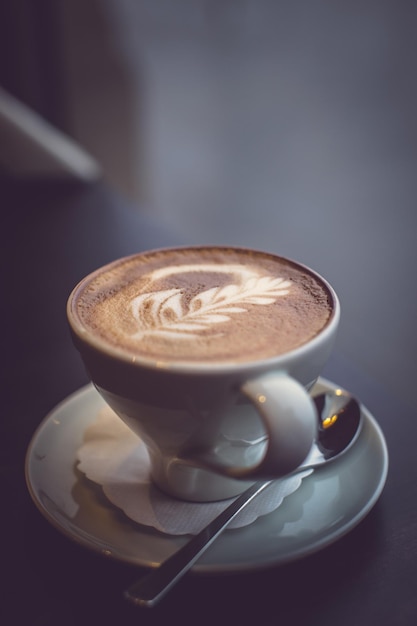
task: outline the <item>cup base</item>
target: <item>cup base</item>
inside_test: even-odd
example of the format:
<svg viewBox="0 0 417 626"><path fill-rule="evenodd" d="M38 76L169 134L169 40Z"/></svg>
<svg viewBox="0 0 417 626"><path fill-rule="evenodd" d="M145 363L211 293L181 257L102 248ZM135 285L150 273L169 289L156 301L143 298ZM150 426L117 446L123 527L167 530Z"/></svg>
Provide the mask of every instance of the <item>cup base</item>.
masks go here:
<svg viewBox="0 0 417 626"><path fill-rule="evenodd" d="M232 479L228 478L203 469L191 466L180 459L170 460L169 465L164 468L160 466L152 470L151 475L152 480L159 489L168 495L181 500L195 502L209 502L223 500L235 497L239 495L247 489L254 482Z"/></svg>

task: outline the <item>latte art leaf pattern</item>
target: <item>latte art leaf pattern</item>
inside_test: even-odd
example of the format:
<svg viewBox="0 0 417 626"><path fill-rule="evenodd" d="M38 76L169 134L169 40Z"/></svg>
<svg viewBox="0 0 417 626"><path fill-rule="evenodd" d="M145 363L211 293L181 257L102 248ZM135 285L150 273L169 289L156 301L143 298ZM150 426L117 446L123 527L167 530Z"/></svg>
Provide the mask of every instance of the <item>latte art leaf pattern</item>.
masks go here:
<svg viewBox="0 0 417 626"><path fill-rule="evenodd" d="M247 312L245 305L266 305L273 304L277 298L288 294L292 281L267 276L251 275L248 279L246 271L245 279L241 276L242 284L230 284L225 286L210 288L193 297L186 306L183 291L178 288L147 292L136 297L131 301L131 310L137 325L137 331L133 336L138 339L145 335L153 334L174 335L179 338L184 337L189 338L211 328L231 321L231 316Z"/></svg>

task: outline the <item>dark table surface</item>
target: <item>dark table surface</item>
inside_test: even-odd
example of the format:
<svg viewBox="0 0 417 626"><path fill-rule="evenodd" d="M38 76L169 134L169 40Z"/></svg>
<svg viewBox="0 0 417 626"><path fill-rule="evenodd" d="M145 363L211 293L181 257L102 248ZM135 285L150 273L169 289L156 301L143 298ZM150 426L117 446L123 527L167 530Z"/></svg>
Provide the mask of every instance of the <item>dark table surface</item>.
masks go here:
<svg viewBox="0 0 417 626"><path fill-rule="evenodd" d="M1 259L3 293L1 311L3 333L2 350L2 413L0 427L1 533L1 586L0 613L4 626L18 624L45 625L198 623L203 624L317 624L324 625L415 624L417 617L417 465L413 446L417 436L417 416L376 379L336 350L323 374L356 394L373 413L386 435L390 457L389 475L383 494L369 515L346 536L322 551L293 563L256 572L215 575L189 573L157 608L143 610L127 604L122 595L123 589L146 570L107 559L74 543L46 522L32 502L24 480L25 451L38 424L56 404L88 381L69 337L65 315L66 298L74 284L90 271L116 257L149 248L187 243L176 239L101 182L85 185L56 182L13 183L4 181L0 183L0 200L2 212Z"/></svg>

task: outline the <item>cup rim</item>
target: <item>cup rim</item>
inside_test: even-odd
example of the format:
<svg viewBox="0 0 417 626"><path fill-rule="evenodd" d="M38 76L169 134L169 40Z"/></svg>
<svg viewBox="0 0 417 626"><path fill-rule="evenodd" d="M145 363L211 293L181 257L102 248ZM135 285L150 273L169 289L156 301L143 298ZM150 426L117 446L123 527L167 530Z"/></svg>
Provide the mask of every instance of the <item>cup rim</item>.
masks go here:
<svg viewBox="0 0 417 626"><path fill-rule="evenodd" d="M205 374L209 373L218 374L251 370L265 367L269 368L273 367L285 369L285 363L298 358L305 352L313 351L319 343L325 342L328 336L333 334L338 324L340 317L340 304L339 299L334 289L327 280L316 271L304 264L287 257L271 252L238 246L205 245L197 246L189 246L185 245L150 249L120 257L92 271L79 281L72 290L67 301L67 319L72 333L78 345L82 343L95 351L122 363L129 364L134 367L157 371L163 370L186 374ZM222 251L230 250L281 259L311 275L322 283L328 293L332 306L331 314L326 324L314 337L295 348L279 355L264 358L245 360L218 360L202 361L182 359L178 361L168 360L130 353L108 342L104 339L88 331L81 321L75 306L76 299L88 283L105 270L139 256L156 253L162 253L170 251L193 250L197 251L211 249Z"/></svg>

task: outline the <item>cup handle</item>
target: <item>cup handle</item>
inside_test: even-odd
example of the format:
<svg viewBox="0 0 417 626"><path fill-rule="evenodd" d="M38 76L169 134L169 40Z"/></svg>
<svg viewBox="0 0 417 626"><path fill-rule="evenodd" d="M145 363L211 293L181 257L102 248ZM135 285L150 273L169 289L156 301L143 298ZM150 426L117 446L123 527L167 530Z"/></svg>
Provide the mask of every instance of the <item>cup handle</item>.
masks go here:
<svg viewBox="0 0 417 626"><path fill-rule="evenodd" d="M243 384L242 390L258 411L262 419L267 435L267 444L265 454L257 466L245 470L239 469L239 477L259 477L272 478L286 475L298 467L308 455L317 432L317 415L314 403L305 388L294 379L284 373L270 373Z"/></svg>
<svg viewBox="0 0 417 626"><path fill-rule="evenodd" d="M266 449L262 458L258 464L246 467L237 467L220 464L213 453L208 451L196 451L188 461L197 464L201 467L231 478L249 480L278 478L287 474L294 470L304 461L310 450L317 431L317 418L315 406L309 394L303 386L285 373L269 373L248 381L241 388L242 393L248 398L258 411L265 427L266 435Z"/></svg>

